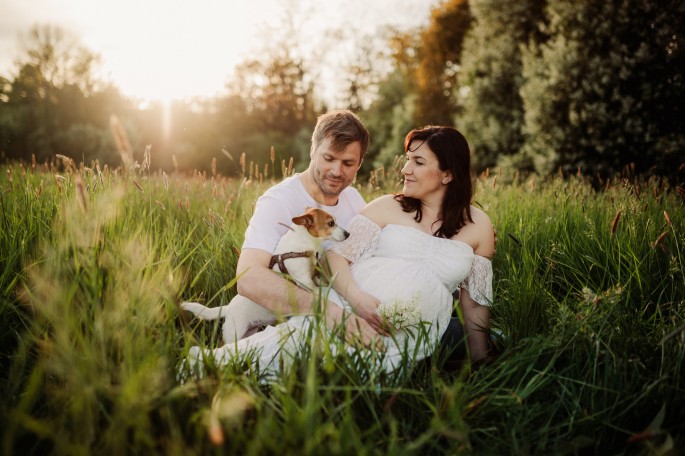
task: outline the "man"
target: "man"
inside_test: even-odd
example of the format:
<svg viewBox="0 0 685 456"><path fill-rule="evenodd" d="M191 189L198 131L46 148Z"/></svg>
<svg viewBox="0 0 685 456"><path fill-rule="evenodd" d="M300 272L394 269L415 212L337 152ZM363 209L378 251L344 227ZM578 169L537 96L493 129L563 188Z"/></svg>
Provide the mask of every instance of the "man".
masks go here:
<svg viewBox="0 0 685 456"><path fill-rule="evenodd" d="M358 191L350 186L360 167L369 145L369 134L359 119L351 111L333 111L319 117L312 136L309 168L303 172L290 177L269 189L258 199L253 216L249 224L236 269L238 276L237 287L238 293L267 308L277 315L313 314L316 297L311 293L299 288L269 269L269 264L276 245L289 226L292 218L302 213L306 206L323 208L334 216L339 226L346 227L349 220L366 204ZM325 321L331 329L344 321L347 339L359 338L364 345L372 345L379 334L363 319L345 311L337 305L329 305L325 312Z"/></svg>

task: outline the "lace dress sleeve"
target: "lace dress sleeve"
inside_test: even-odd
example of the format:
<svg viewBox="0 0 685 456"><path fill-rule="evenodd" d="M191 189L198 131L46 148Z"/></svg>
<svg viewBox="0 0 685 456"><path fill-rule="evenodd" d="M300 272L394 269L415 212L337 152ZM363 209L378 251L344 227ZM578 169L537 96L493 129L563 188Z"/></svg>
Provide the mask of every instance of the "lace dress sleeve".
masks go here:
<svg viewBox="0 0 685 456"><path fill-rule="evenodd" d="M357 262L362 258L373 254L376 248L381 229L378 225L362 215L357 215L350 220L347 229L350 235L346 240L339 242L334 242L329 245L327 250L332 251L344 257L349 261L353 263Z"/></svg>
<svg viewBox="0 0 685 456"><path fill-rule="evenodd" d="M493 289L492 284L493 274L491 261L484 257L476 255L469 275L459 287L469 292L470 297L479 304L489 306L493 300Z"/></svg>

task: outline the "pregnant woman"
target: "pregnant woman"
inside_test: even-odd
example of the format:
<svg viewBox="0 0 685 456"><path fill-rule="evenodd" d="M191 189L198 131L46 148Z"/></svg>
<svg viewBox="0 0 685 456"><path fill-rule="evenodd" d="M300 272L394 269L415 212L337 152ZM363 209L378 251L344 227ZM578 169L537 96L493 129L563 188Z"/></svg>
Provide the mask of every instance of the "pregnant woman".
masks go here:
<svg viewBox="0 0 685 456"><path fill-rule="evenodd" d="M334 288L327 300L353 311L370 323L379 333L384 351L378 358L379 368L389 372L401 368L407 360L417 361L430 355L436 347L449 322L453 307L453 291L460 289L460 301L471 359L477 360L487 356L488 307L492 300L492 267L489 259L494 251L494 231L489 218L483 211L471 206L472 190L469 146L462 134L450 127L427 127L411 131L405 139L406 164L403 168L404 186L401 194L383 196L371 202L348 224L349 238L332 246L327 255ZM296 316L283 323L218 349L208 350L192 347L190 353L190 366L200 366L204 357L212 357L217 365L227 364L234 356L250 352L261 369L274 374L291 360L306 343L313 317ZM349 345L348 351L360 349Z"/></svg>

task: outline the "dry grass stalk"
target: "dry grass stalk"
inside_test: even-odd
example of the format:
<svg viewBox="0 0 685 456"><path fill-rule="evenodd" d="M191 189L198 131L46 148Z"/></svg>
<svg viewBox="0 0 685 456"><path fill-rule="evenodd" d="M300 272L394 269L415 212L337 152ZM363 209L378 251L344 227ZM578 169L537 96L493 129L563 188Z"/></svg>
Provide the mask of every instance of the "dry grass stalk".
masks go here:
<svg viewBox="0 0 685 456"><path fill-rule="evenodd" d="M270 160L272 163L272 165L275 161L275 149L273 145L270 148Z"/></svg>
<svg viewBox="0 0 685 456"><path fill-rule="evenodd" d="M110 118L110 127L117 149L124 164L124 168L128 169L133 162L133 151L126 132L117 116L113 115Z"/></svg>
<svg viewBox="0 0 685 456"><path fill-rule="evenodd" d="M130 176L129 178L130 180L141 193L144 193L144 191L142 187L138 182L133 176Z"/></svg>
<svg viewBox="0 0 685 456"><path fill-rule="evenodd" d="M55 182L58 188L59 193L62 193L63 188L62 186L62 182L66 179L62 176L57 174L54 175L55 179Z"/></svg>
<svg viewBox="0 0 685 456"><path fill-rule="evenodd" d="M147 145L145 150L144 153L144 158L142 166L142 168L148 171L148 173L149 173L151 162L151 145Z"/></svg>
<svg viewBox="0 0 685 456"><path fill-rule="evenodd" d="M240 156L239 163L241 170L242 175L245 176L245 172L246 166L245 168L246 159L246 155L244 151Z"/></svg>
<svg viewBox="0 0 685 456"><path fill-rule="evenodd" d="M88 201L86 185L82 178L79 174L75 174L75 181L74 179L75 184L77 201L83 212L88 212Z"/></svg>
<svg viewBox="0 0 685 456"><path fill-rule="evenodd" d="M75 163L73 159L64 155L60 154L56 154L55 157L59 159L63 164L66 171L75 171L77 168Z"/></svg>
<svg viewBox="0 0 685 456"><path fill-rule="evenodd" d="M293 157L290 157L288 165L288 176L291 176L293 173L293 163L294 165Z"/></svg>
<svg viewBox="0 0 685 456"><path fill-rule="evenodd" d="M619 221L621 217L622 211L619 210L616 214L613 220L610 231L610 235L613 236L617 228Z"/></svg>
<svg viewBox="0 0 685 456"><path fill-rule="evenodd" d="M168 178L167 174L163 171L162 170L163 183L166 191L168 191Z"/></svg>
<svg viewBox="0 0 685 456"><path fill-rule="evenodd" d="M165 206L161 201L157 200L155 200L155 202L162 210L166 210Z"/></svg>
<svg viewBox="0 0 685 456"><path fill-rule="evenodd" d="M654 242L653 241L652 248L654 248L660 245L664 238L668 235L669 231L667 230L660 234Z"/></svg>
<svg viewBox="0 0 685 456"><path fill-rule="evenodd" d="M664 216L669 226L672 226L672 223L670 218L667 212L664 209Z"/></svg>
<svg viewBox="0 0 685 456"><path fill-rule="evenodd" d="M210 209L209 210L209 216L212 223L216 223L218 225L223 227L223 219L216 213Z"/></svg>

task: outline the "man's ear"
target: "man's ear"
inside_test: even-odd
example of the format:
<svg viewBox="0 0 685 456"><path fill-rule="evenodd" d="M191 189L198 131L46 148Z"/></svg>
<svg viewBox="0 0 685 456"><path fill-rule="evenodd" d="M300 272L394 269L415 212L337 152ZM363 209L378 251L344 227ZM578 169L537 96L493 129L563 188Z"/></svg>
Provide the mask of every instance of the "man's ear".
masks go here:
<svg viewBox="0 0 685 456"><path fill-rule="evenodd" d="M299 216L292 218L292 222L297 225L303 226L307 227L313 225L313 216L309 214L304 214Z"/></svg>

